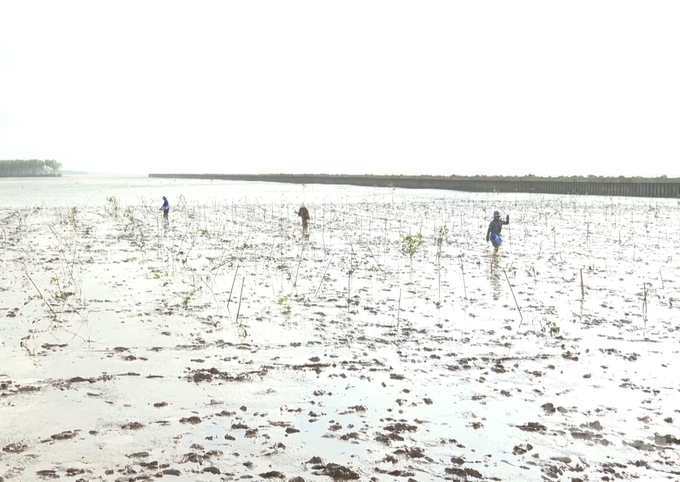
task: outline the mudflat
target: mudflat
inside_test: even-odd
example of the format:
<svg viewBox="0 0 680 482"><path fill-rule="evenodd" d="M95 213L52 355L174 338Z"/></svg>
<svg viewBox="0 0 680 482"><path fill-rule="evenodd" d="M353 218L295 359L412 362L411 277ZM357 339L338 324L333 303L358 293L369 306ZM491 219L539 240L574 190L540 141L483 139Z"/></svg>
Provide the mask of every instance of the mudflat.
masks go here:
<svg viewBox="0 0 680 482"><path fill-rule="evenodd" d="M680 412L677 378L680 324L677 200L422 191L338 186L298 186L198 181L100 180L65 189L65 179L39 185L43 197L55 188L53 201L17 200L18 186L0 202L0 480L48 480L117 481L169 479L190 481L253 480L618 480L673 480L679 476ZM494 209L511 217L498 255L483 239ZM311 212L309 237L304 237L296 211L303 200ZM158 210L166 193L172 205L167 225Z"/></svg>

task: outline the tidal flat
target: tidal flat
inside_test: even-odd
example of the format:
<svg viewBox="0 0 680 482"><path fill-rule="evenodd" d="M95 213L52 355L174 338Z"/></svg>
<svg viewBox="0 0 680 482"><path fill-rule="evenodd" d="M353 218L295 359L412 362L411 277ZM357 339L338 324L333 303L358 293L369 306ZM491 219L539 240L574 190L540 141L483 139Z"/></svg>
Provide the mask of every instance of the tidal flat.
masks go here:
<svg viewBox="0 0 680 482"><path fill-rule="evenodd" d="M95 481L177 480L182 481L273 480L531 481L676 480L680 477L680 387L677 382L680 345L680 202L670 199L462 192L381 188L80 176L0 182L0 481L66 480ZM498 255L485 240L487 226L495 209L511 216ZM296 212L303 201L312 213L308 237L304 237ZM165 194L172 208L166 225L159 210Z"/></svg>

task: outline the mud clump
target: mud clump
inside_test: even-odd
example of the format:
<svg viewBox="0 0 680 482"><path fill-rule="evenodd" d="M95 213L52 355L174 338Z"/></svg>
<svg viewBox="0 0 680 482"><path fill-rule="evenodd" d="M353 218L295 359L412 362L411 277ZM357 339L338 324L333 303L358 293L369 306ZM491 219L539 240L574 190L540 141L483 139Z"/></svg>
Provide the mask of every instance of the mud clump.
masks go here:
<svg viewBox="0 0 680 482"><path fill-rule="evenodd" d="M265 479L271 479L275 478L280 479L284 479L286 476L280 472L276 471L270 471L263 473L259 474L259 476Z"/></svg>
<svg viewBox="0 0 680 482"><path fill-rule="evenodd" d="M330 477L336 480L357 480L361 477L358 473L347 467L337 464L329 463L324 466L314 466L311 468L318 471L312 473L315 475L325 475Z"/></svg>
<svg viewBox="0 0 680 482"><path fill-rule="evenodd" d="M548 428L543 425L536 422L528 422L530 423L516 427L521 430L529 432L543 432L547 430L547 429Z"/></svg>
<svg viewBox="0 0 680 482"><path fill-rule="evenodd" d="M121 428L129 430L140 430L138 429L144 428L144 424L137 422L129 422L129 423L122 425Z"/></svg>
<svg viewBox="0 0 680 482"><path fill-rule="evenodd" d="M674 436L669 434L663 435L661 435L655 434L655 443L659 445L680 445L680 440Z"/></svg>
<svg viewBox="0 0 680 482"><path fill-rule="evenodd" d="M6 445L2 450L3 452L12 453L21 453L28 449L28 446L24 444L18 443L13 443Z"/></svg>
<svg viewBox="0 0 680 482"><path fill-rule="evenodd" d="M126 457L131 458L144 458L149 457L150 453L145 451L143 452L139 452L126 455Z"/></svg>
<svg viewBox="0 0 680 482"><path fill-rule="evenodd" d="M66 440L71 439L76 437L80 431L81 430L73 430L69 431L66 431L55 434L50 437L53 440Z"/></svg>
<svg viewBox="0 0 680 482"><path fill-rule="evenodd" d="M180 419L180 423L188 423L194 425L199 424L203 421L197 416L191 416L189 417L184 417Z"/></svg>
<svg viewBox="0 0 680 482"><path fill-rule="evenodd" d="M391 424L384 427L384 429L390 432L398 433L407 432L413 432L417 431L417 426L399 422L397 423Z"/></svg>
<svg viewBox="0 0 680 482"><path fill-rule="evenodd" d="M445 473L458 476L464 480L469 480L470 477L480 479L484 476L478 471L474 469L470 468L462 468L454 467L452 468L445 468Z"/></svg>
<svg viewBox="0 0 680 482"><path fill-rule="evenodd" d="M411 448L399 449L394 452L394 453L398 455L405 455L409 457L410 458L422 458L426 457L424 452L421 448L415 447Z"/></svg>
<svg viewBox="0 0 680 482"><path fill-rule="evenodd" d="M235 375L231 375L227 372L223 372L213 367L208 369L203 368L190 371L187 379L196 383L217 380L232 382L243 382L250 381L253 375L263 376L266 372L265 370L261 370L241 373Z"/></svg>
<svg viewBox="0 0 680 482"><path fill-rule="evenodd" d="M404 437L395 432L392 432L388 434L381 434L379 433L375 438L376 441L383 443L386 445L390 445L392 441L400 441L398 442L404 441Z"/></svg>
<svg viewBox="0 0 680 482"><path fill-rule="evenodd" d="M533 446L531 444L527 444L525 445L518 445L514 447L513 448L513 454L516 455L522 455L532 450L533 450Z"/></svg>

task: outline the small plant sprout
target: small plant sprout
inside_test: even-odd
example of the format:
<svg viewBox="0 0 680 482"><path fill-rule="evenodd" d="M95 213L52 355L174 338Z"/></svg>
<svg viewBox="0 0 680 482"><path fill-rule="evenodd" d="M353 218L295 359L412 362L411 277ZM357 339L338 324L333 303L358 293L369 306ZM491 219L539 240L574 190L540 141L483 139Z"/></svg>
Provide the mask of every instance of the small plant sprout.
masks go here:
<svg viewBox="0 0 680 482"><path fill-rule="evenodd" d="M281 305L284 313L287 314L291 314L290 295L289 293L278 298L277 303L277 304Z"/></svg>
<svg viewBox="0 0 680 482"><path fill-rule="evenodd" d="M196 289L193 289L187 293L184 297L182 301L182 306L186 311L188 308L189 304L196 293Z"/></svg>
<svg viewBox="0 0 680 482"><path fill-rule="evenodd" d="M549 320L545 320L541 327L541 331L548 334L549 336L554 337L558 336L560 333L560 328L556 322Z"/></svg>
<svg viewBox="0 0 680 482"><path fill-rule="evenodd" d="M77 229L79 222L78 216L79 212L77 207L73 206L68 210L67 215L67 219L68 223L74 230Z"/></svg>
<svg viewBox="0 0 680 482"><path fill-rule="evenodd" d="M444 243L448 241L449 235L449 230L446 225L442 225L437 229L436 233L435 240L437 247L437 253L440 257L442 247Z"/></svg>
<svg viewBox="0 0 680 482"><path fill-rule="evenodd" d="M421 233L416 234L418 235L402 235L401 242L401 250L402 254L408 257L411 268L414 255L417 253L424 243L424 239Z"/></svg>
<svg viewBox="0 0 680 482"><path fill-rule="evenodd" d="M118 217L119 205L118 199L114 196L109 196L111 197L107 197L107 204L106 211L109 215L113 217Z"/></svg>

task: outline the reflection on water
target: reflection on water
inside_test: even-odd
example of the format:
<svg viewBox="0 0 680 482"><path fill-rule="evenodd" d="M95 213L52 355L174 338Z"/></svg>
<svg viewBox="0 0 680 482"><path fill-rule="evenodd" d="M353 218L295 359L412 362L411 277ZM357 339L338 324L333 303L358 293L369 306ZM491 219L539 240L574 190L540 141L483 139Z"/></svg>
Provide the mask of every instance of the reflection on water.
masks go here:
<svg viewBox="0 0 680 482"><path fill-rule="evenodd" d="M502 270L499 263L500 257L499 252L493 252L490 256L489 278L492 290L492 296L495 301L498 301L500 297L501 287L501 280Z"/></svg>
<svg viewBox="0 0 680 482"><path fill-rule="evenodd" d="M433 192L439 197L457 197L459 193L448 191L416 190L330 185L307 185L265 182L149 178L143 175L120 175L87 174L83 175L68 175L58 178L0 178L0 206L7 208L34 207L106 206L113 197L119 206L144 204L165 197L177 200L178 207L183 199L188 203L211 204L215 206L228 202L258 204L265 206L282 201L316 203L322 202L343 204L351 201L364 200L399 203L418 201L422 199L432 199Z"/></svg>

